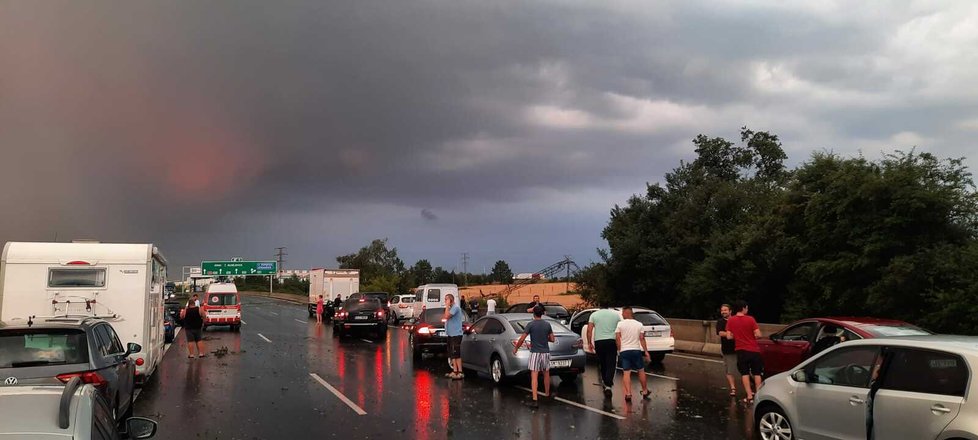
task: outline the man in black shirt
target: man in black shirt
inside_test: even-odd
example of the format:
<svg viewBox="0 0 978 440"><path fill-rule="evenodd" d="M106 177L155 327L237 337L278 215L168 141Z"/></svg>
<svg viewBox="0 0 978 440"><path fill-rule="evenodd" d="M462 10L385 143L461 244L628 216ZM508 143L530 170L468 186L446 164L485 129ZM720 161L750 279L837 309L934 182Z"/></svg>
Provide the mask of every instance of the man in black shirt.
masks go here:
<svg viewBox="0 0 978 440"><path fill-rule="evenodd" d="M342 302L341 295L337 295L333 302L334 308L334 310L340 310L338 309L342 306Z"/></svg>
<svg viewBox="0 0 978 440"><path fill-rule="evenodd" d="M526 312L529 313L534 313L537 306L541 306L540 297L539 295L535 295L533 296L533 300L530 304L529 302Z"/></svg>
<svg viewBox="0 0 978 440"><path fill-rule="evenodd" d="M730 396L736 396L736 383L734 378L740 374L737 365L737 356L735 352L735 340L727 338L726 323L731 314L730 306L724 303L720 308L721 318L717 320L716 328L716 332L720 339L721 351L724 361L726 377L729 385L730 392Z"/></svg>

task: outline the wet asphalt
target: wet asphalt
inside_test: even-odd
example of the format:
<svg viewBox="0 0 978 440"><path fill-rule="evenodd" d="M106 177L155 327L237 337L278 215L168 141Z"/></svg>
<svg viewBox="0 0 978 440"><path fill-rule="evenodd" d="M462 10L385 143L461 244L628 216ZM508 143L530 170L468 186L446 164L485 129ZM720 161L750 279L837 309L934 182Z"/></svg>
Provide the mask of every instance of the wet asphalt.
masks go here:
<svg viewBox="0 0 978 440"><path fill-rule="evenodd" d="M612 399L605 399L598 382L597 365L589 362L587 372L575 383L562 383L554 377L555 400L544 402L535 410L526 407L528 380L498 387L485 378L470 377L458 382L443 377L450 370L444 356L427 357L415 364L406 331L392 328L381 341L365 337L334 338L329 324L318 327L303 305L257 297L243 298L243 325L239 334L220 326L204 332L208 358L188 360L182 332L169 348L157 372L142 389L136 403L135 414L159 421L158 439L310 439L314 438L373 439L409 438L421 440L455 438L475 439L752 439L750 408L729 397L720 361L683 355L667 356L663 366L650 369L648 379L653 395L650 401L641 401L637 379L633 379L636 399L628 405L618 389Z"/></svg>

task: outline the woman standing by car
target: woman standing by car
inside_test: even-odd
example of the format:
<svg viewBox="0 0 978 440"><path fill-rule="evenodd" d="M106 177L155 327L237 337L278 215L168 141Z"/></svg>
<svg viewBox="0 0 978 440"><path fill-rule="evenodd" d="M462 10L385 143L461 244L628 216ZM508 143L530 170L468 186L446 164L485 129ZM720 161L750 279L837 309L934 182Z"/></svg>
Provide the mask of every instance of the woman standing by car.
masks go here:
<svg viewBox="0 0 978 440"><path fill-rule="evenodd" d="M324 309L324 300L323 295L319 295L318 298L316 308L317 326L321 326L322 324Z"/></svg>

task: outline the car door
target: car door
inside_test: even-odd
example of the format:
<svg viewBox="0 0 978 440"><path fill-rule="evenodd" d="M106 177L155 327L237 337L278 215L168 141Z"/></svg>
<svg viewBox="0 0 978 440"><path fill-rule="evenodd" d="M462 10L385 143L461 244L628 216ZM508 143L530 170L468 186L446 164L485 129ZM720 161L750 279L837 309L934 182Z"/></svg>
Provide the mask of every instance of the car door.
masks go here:
<svg viewBox="0 0 978 440"><path fill-rule="evenodd" d="M583 335L583 331L586 326L591 315L594 311L585 311L580 313L573 317L570 323L570 327L573 332L579 335Z"/></svg>
<svg viewBox="0 0 978 440"><path fill-rule="evenodd" d="M480 345L480 351L479 356L488 368L489 361L496 348L501 342L502 335L505 330L504 324L499 319L489 317L482 334ZM508 349L512 349L511 343Z"/></svg>
<svg viewBox="0 0 978 440"><path fill-rule="evenodd" d="M762 338L757 341L761 350L765 368L765 372L768 376L783 372L795 367L807 358L811 346L811 342L817 327L817 321L808 321L795 324L767 338Z"/></svg>
<svg viewBox="0 0 978 440"><path fill-rule="evenodd" d="M461 349L463 364L469 365L475 367L481 371L487 371L487 359L481 355L480 345L483 331L487 322L492 318L484 318L475 322L469 332L463 335Z"/></svg>
<svg viewBox="0 0 978 440"><path fill-rule="evenodd" d="M879 346L864 345L834 349L805 366L808 382L799 384L796 390L794 402L797 408L798 418L795 423L798 438L809 440L866 440L866 426L867 404L871 373L881 350Z"/></svg>
<svg viewBox="0 0 978 440"><path fill-rule="evenodd" d="M890 347L891 357L885 371L881 386L875 397L873 409L875 438L906 438L911 439L936 438L957 415L962 405L969 378L969 369L964 359L957 354L934 350Z"/></svg>
<svg viewBox="0 0 978 440"><path fill-rule="evenodd" d="M119 396L124 399L119 408L123 410L127 408L124 406L129 404L129 397L134 391L135 366L132 360L125 356L126 349L111 325L104 323L104 328L110 344L109 349L109 353L115 366L115 370L118 375Z"/></svg>

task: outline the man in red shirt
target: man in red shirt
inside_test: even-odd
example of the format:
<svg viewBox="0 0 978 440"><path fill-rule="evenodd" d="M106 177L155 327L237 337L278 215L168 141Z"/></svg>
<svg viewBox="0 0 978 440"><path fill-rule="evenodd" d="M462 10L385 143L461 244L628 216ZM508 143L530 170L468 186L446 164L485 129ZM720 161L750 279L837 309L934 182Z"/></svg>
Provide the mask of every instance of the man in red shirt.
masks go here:
<svg viewBox="0 0 978 440"><path fill-rule="evenodd" d="M726 327L726 338L734 340L738 367L747 395L745 402L749 403L753 401L754 391L761 388L763 372L763 361L757 339L762 336L755 318L748 315L748 304L741 300L733 303L733 311L736 315L729 318ZM754 390L751 389L750 376L754 378Z"/></svg>

